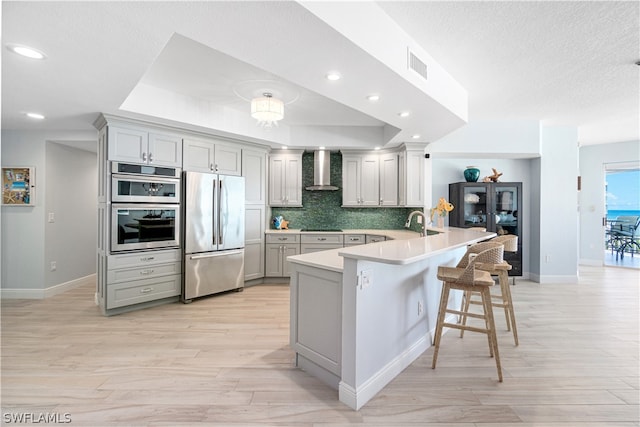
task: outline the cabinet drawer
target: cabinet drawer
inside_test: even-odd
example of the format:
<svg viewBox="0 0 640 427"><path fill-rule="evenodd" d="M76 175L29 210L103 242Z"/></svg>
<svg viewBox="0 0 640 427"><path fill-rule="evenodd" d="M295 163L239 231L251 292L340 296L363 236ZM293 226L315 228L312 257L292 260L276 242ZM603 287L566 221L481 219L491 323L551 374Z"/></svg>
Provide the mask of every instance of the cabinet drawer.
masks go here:
<svg viewBox="0 0 640 427"><path fill-rule="evenodd" d="M384 241L386 240L386 237L385 236L377 235L366 235L366 243L372 243Z"/></svg>
<svg viewBox="0 0 640 427"><path fill-rule="evenodd" d="M177 274L181 274L181 262L175 262L171 263L159 264L118 269L112 269L107 271L107 284L126 282L143 279Z"/></svg>
<svg viewBox="0 0 640 427"><path fill-rule="evenodd" d="M322 251L326 250L342 248L344 246L341 244L324 244L320 243L316 244L310 243L302 243L300 253L303 254Z"/></svg>
<svg viewBox="0 0 640 427"><path fill-rule="evenodd" d="M106 308L109 309L141 303L179 295L181 292L181 274L159 278L139 280L111 285L107 285L107 299Z"/></svg>
<svg viewBox="0 0 640 427"><path fill-rule="evenodd" d="M278 243L276 244L285 243L297 243L299 240L299 234L266 234L266 243Z"/></svg>
<svg viewBox="0 0 640 427"><path fill-rule="evenodd" d="M344 236L344 244L347 245L352 245L365 244L366 239L364 234L349 234Z"/></svg>
<svg viewBox="0 0 640 427"><path fill-rule="evenodd" d="M177 262L181 261L179 249L170 249L172 250L150 251L140 252L108 256L107 261L107 269L110 270L134 267L142 267L148 265L152 265L166 263Z"/></svg>
<svg viewBox="0 0 640 427"><path fill-rule="evenodd" d="M341 246L343 242L343 234L301 234L301 243L314 243L329 244L336 245L336 244Z"/></svg>

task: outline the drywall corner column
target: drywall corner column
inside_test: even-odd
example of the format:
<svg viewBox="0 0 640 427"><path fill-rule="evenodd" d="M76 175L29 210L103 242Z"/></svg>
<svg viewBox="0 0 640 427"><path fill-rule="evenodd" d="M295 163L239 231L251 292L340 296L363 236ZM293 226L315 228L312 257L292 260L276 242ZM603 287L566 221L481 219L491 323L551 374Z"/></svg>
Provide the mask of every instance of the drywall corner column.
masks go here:
<svg viewBox="0 0 640 427"><path fill-rule="evenodd" d="M578 174L578 152L577 127L542 127L540 143L541 154L540 163L540 204L539 209L540 221L539 271L535 279L542 283L549 282L556 282L576 283L578 278L578 204L577 178ZM532 251L532 258L537 256ZM537 234L531 233L534 239Z"/></svg>

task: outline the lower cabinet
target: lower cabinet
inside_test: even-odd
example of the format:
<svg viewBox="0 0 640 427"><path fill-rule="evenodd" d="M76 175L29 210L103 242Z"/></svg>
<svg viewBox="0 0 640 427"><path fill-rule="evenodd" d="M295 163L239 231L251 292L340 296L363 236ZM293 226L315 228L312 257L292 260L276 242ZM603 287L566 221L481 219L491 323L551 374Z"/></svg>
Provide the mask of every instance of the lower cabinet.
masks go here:
<svg viewBox="0 0 640 427"><path fill-rule="evenodd" d="M366 244L379 242L384 241L386 241L386 237L381 235L373 235L367 234L366 237L365 242Z"/></svg>
<svg viewBox="0 0 640 427"><path fill-rule="evenodd" d="M148 251L113 255L107 256L106 283L106 289L103 308L105 312L112 309L179 296L181 292L181 279L182 267L179 248L170 250Z"/></svg>
<svg viewBox="0 0 640 427"><path fill-rule="evenodd" d="M344 244L343 234L301 234L301 238L300 253L303 254L338 248L342 248Z"/></svg>
<svg viewBox="0 0 640 427"><path fill-rule="evenodd" d="M366 238L364 234L348 234L344 236L344 246L346 247L360 245L365 244L365 242Z"/></svg>
<svg viewBox="0 0 640 427"><path fill-rule="evenodd" d="M265 253L265 277L289 277L291 273L290 271L289 264L286 259L289 256L300 254L299 234L267 234L266 238Z"/></svg>

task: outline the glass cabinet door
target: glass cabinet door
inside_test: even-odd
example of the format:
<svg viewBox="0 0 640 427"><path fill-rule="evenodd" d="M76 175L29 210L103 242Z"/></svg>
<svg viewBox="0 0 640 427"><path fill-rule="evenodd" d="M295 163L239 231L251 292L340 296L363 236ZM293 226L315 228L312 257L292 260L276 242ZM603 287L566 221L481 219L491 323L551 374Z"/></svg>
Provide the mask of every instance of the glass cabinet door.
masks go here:
<svg viewBox="0 0 640 427"><path fill-rule="evenodd" d="M494 207L493 211L495 223L495 230L499 235L510 234L519 235L519 225L518 216L519 212L518 199L518 188L515 186L494 186Z"/></svg>
<svg viewBox="0 0 640 427"><path fill-rule="evenodd" d="M464 214L464 227L487 227L487 186L468 186L463 189L462 207Z"/></svg>

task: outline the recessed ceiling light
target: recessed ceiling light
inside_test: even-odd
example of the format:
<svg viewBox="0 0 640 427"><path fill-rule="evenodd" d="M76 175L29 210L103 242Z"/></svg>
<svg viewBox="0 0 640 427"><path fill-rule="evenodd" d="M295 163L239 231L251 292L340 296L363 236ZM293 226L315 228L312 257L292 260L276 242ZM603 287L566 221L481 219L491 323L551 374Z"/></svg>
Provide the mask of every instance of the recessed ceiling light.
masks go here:
<svg viewBox="0 0 640 427"><path fill-rule="evenodd" d="M373 150L379 150L382 148L378 146L377 146L373 148L375 149Z"/></svg>
<svg viewBox="0 0 640 427"><path fill-rule="evenodd" d="M337 72L329 72L326 76L327 79L331 81L336 81L341 79L341 75Z"/></svg>
<svg viewBox="0 0 640 427"><path fill-rule="evenodd" d="M379 100L380 98L381 97L377 94L372 94L367 97L368 100L374 102Z"/></svg>
<svg viewBox="0 0 640 427"><path fill-rule="evenodd" d="M403 111L403 112L398 113L399 116L405 118L403 117L408 117L410 114L411 113L407 111Z"/></svg>
<svg viewBox="0 0 640 427"><path fill-rule="evenodd" d="M412 135L412 138L415 139L419 139L420 137L420 135L419 134L416 134Z"/></svg>
<svg viewBox="0 0 640 427"><path fill-rule="evenodd" d="M325 148L324 146L321 146L317 149L322 150L326 149Z"/></svg>
<svg viewBox="0 0 640 427"><path fill-rule="evenodd" d="M27 116L33 119L36 119L41 120L45 118L45 116L41 114L32 112L29 112L25 113Z"/></svg>
<svg viewBox="0 0 640 427"><path fill-rule="evenodd" d="M281 148L284 150L288 149L288 146L282 146Z"/></svg>
<svg viewBox="0 0 640 427"><path fill-rule="evenodd" d="M7 48L11 51L22 56L33 59L44 59L46 56L41 52L33 48L25 46L13 44L6 44Z"/></svg>

